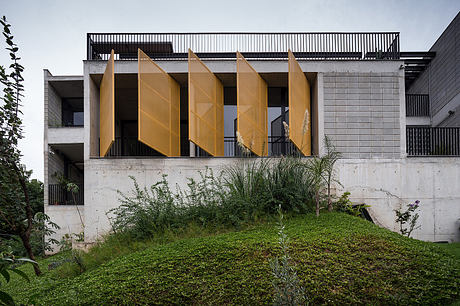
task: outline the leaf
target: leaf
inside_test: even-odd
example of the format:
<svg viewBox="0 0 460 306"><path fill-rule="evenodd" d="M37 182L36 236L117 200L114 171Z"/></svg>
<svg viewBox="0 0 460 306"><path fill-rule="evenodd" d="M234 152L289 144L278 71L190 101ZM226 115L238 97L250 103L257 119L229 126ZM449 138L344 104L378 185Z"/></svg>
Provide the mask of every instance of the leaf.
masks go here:
<svg viewBox="0 0 460 306"><path fill-rule="evenodd" d="M30 281L30 280L26 273L23 272L23 271L16 269L11 269L9 270L17 274L28 281L29 283Z"/></svg>
<svg viewBox="0 0 460 306"><path fill-rule="evenodd" d="M7 293L2 291L0 291L0 301L7 305L15 305L13 298Z"/></svg>
<svg viewBox="0 0 460 306"><path fill-rule="evenodd" d="M10 282L10 275L6 269L2 269L1 271L0 269L0 272L3 276L8 284L9 280Z"/></svg>
<svg viewBox="0 0 460 306"><path fill-rule="evenodd" d="M28 262L33 264L37 264L37 262L32 260L28 258L20 258L18 259L17 260L17 261Z"/></svg>

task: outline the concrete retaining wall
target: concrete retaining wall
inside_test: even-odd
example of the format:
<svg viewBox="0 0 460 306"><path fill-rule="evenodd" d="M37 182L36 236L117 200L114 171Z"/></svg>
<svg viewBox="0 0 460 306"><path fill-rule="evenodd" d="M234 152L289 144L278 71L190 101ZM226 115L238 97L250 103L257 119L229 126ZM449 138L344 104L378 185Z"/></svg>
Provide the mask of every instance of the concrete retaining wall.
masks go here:
<svg viewBox="0 0 460 306"><path fill-rule="evenodd" d="M370 213L378 224L392 230L396 230L394 209L416 200L421 200L420 219L421 228L414 232L414 238L432 241L460 241L460 234L458 220L460 216L460 158L408 158L406 159L343 159L337 164L338 177L344 187L338 190L339 195L345 191L350 191L352 200L370 205ZM129 176L135 176L140 186L149 186L161 179L162 174L167 174L171 186L185 186L188 177L199 178L198 170L205 170L206 165L217 172L227 165L238 162L236 158L159 158L157 159L89 159L85 164L85 241L93 241L110 229L106 211L119 205L117 190L127 193L134 187Z"/></svg>
<svg viewBox="0 0 460 306"><path fill-rule="evenodd" d="M85 222L85 206L63 205L45 205L45 212L51 219L54 222L60 226L60 230L54 230L57 232L48 238L53 238L59 241L67 234L71 236L74 234L78 234L84 231L80 217L81 214L82 221ZM55 251L59 251L58 247L55 247Z"/></svg>

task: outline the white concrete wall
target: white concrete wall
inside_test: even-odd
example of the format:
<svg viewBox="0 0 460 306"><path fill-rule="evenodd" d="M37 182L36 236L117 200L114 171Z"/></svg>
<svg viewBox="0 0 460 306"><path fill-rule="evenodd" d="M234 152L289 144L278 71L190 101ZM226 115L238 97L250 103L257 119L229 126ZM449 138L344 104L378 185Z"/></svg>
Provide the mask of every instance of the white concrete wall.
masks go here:
<svg viewBox="0 0 460 306"><path fill-rule="evenodd" d="M370 205L369 211L378 224L392 230L396 229L394 210L417 199L421 201L420 218L421 228L414 232L414 237L425 240L434 241L446 240L451 241L460 241L459 225L457 221L460 216L460 158L410 158L406 159L346 159L340 160L337 167L339 179L344 186L338 193L350 190L352 200ZM93 241L110 229L106 211L119 205L117 189L125 193L131 191L133 186L130 176L136 177L140 186L149 186L161 179L163 173L167 174L171 186L185 186L188 177L198 178L198 171L203 170L208 166L217 172L227 165L237 162L239 159L227 158L159 158L155 159L90 159L85 162L85 241Z"/></svg>
<svg viewBox="0 0 460 306"><path fill-rule="evenodd" d="M73 234L78 234L84 231L81 220L85 223L85 211L84 206L64 205L45 205L45 212L51 219L54 222L60 226L60 229L56 230L55 229L56 233L47 238L53 238L59 241L67 234L70 236ZM54 250L55 252L59 251L59 248L55 245ZM80 214L81 216L82 219L80 219Z"/></svg>
<svg viewBox="0 0 460 306"><path fill-rule="evenodd" d="M371 206L369 210L373 218L378 224L394 231L398 230L395 220L395 215L393 210L418 200L421 202L420 209L420 222L421 228L415 231L413 236L418 239L432 241L460 241L459 221L460 215L460 158L406 158L408 159L385 160L340 160L337 166L338 172L338 178L344 187L340 189L338 193L349 191L354 202L366 203Z"/></svg>

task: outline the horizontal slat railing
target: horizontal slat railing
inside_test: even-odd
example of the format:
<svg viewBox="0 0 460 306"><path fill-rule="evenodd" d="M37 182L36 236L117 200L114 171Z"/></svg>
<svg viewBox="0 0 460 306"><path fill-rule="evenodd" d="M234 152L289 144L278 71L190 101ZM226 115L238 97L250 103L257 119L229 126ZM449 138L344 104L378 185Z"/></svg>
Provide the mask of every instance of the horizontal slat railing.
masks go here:
<svg viewBox="0 0 460 306"><path fill-rule="evenodd" d="M189 48L196 53L199 57L211 59L235 58L235 52L240 51L247 59L287 59L287 52L290 48L298 59L323 60L398 60L400 56L399 32L380 32L376 33L87 33L87 60L107 60L113 48L117 60L137 60L137 48L141 49L153 59L187 59L187 53Z"/></svg>
<svg viewBox="0 0 460 306"><path fill-rule="evenodd" d="M429 95L425 94L406 94L406 116L409 117L429 117L430 115L430 110Z"/></svg>
<svg viewBox="0 0 460 306"><path fill-rule="evenodd" d="M48 200L49 205L84 205L84 195L83 184L77 184L78 188L78 192L72 195L72 193L66 189L64 185L60 184L49 184L48 187L49 202ZM74 200L75 197L75 202Z"/></svg>
<svg viewBox="0 0 460 306"><path fill-rule="evenodd" d="M407 156L460 156L460 127L408 127L406 128Z"/></svg>

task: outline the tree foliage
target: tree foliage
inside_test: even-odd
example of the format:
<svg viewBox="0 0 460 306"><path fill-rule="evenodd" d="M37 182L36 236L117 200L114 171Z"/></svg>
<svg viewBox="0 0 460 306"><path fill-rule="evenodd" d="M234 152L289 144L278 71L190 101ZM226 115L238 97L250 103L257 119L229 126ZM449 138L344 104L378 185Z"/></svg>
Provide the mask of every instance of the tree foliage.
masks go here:
<svg viewBox="0 0 460 306"><path fill-rule="evenodd" d="M27 184L31 173L21 163L21 153L18 147L19 140L23 138L22 124L20 107L24 89L22 73L25 69L19 62L18 51L18 47L13 41L13 36L11 32L11 26L7 21L4 15L0 22L3 27L2 33L5 39L7 47L5 48L9 53L11 63L6 67L0 64L0 81L3 87L3 95L0 101L0 169L0 228L7 228L9 233L19 236L29 257L33 260L35 259L30 242L30 239L33 228L34 218L34 214ZM38 276L41 272L36 263L33 268Z"/></svg>

